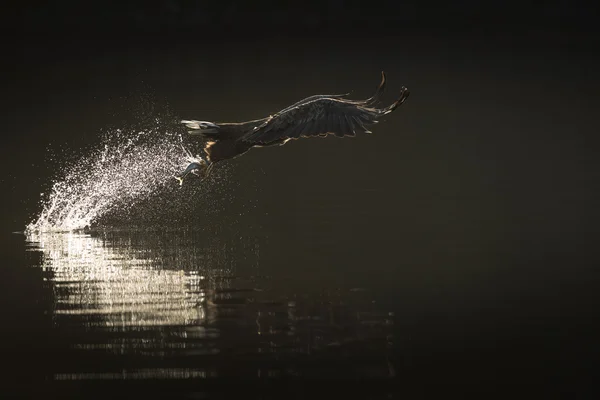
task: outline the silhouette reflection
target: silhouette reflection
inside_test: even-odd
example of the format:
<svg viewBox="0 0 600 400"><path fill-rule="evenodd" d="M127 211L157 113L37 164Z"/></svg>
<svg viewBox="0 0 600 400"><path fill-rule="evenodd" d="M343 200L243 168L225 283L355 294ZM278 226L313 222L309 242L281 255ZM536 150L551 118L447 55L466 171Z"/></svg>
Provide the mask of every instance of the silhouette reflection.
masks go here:
<svg viewBox="0 0 600 400"><path fill-rule="evenodd" d="M260 274L259 254L260 238L209 234L201 232L104 232L91 234L75 233L55 233L28 236L28 250L38 252L45 282L52 290L53 344L61 358L54 367L52 378L58 380L103 379L176 379L220 377L337 376L345 377L368 376L387 377L395 375L388 356L392 345L392 313L374 309L367 292L333 290L318 296L286 292L285 287Z"/></svg>

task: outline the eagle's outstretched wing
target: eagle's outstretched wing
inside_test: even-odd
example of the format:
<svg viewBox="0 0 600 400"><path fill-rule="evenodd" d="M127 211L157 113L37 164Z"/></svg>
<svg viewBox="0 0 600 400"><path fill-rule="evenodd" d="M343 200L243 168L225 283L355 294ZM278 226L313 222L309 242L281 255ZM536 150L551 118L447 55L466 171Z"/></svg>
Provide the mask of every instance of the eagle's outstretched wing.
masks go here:
<svg viewBox="0 0 600 400"><path fill-rule="evenodd" d="M272 116L239 139L243 142L254 145L267 145L305 137L324 136L333 134L339 137L353 136L357 133L371 133L366 126L377 123L379 118L391 112L405 101L409 95L408 89L403 87L399 98L391 105L385 108L373 108L372 106L379 98L385 84L385 76L383 76L381 87L374 96L364 101L356 101L335 97L314 96L287 108Z"/></svg>
<svg viewBox="0 0 600 400"><path fill-rule="evenodd" d="M384 92L386 84L386 77L384 72L382 71L381 75L382 75L381 81L377 89L375 94L367 100L350 100L345 98L351 93L331 95L314 95L306 98L297 102L282 110L278 114L286 112L294 108L316 100L327 98L338 99L342 99L349 103L362 105L365 106L371 106L378 102L380 98Z"/></svg>

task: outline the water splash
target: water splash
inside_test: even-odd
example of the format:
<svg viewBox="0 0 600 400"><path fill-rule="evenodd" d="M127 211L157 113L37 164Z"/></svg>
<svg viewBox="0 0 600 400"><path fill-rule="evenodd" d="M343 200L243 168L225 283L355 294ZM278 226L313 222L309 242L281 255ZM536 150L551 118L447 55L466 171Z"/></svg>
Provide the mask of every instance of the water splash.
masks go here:
<svg viewBox="0 0 600 400"><path fill-rule="evenodd" d="M125 212L141 202L179 185L173 176L184 168L189 162L198 161L184 147L180 134L173 129L169 130L157 119L153 126L141 130L131 131L119 129L109 132L99 146L67 168L62 176L55 180L49 193L41 198L41 214L25 228L27 232L53 231L72 231L88 228L106 215Z"/></svg>

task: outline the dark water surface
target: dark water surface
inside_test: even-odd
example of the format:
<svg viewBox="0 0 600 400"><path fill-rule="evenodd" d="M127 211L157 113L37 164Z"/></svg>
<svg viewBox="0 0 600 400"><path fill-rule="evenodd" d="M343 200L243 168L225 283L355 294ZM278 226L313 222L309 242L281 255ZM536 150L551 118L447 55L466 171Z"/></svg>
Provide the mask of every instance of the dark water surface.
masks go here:
<svg viewBox="0 0 600 400"><path fill-rule="evenodd" d="M4 197L2 220L2 343L6 372L2 377L11 395L32 391L52 398L80 392L108 397L129 388L147 396L164 387L166 395L241 388L252 398L255 384L276 384L288 391L281 398L319 395L316 383L362 398L384 398L405 388L464 387L488 390L529 382L542 389L561 381L564 393L593 393L592 365L599 354L593 327L598 303L595 287L599 276L587 258L598 253L591 238L597 196L590 187L598 178L591 144L597 143L597 59L576 44L547 39L533 44L475 39L456 41L391 37L377 40L274 40L207 43L122 44L110 46L34 44L18 53L23 67L10 73L6 89L12 96L5 106L2 158ZM255 149L218 170L212 183L168 187L167 193L110 216L104 222L120 227L84 233L19 234L40 210L39 198L67 160L75 160L110 129L140 126L157 117L167 125L184 118L218 121L238 121L266 116L309 94L353 92L354 99L371 95L382 69L388 73L388 103L404 84L413 92L405 104L373 129L374 135L345 140L332 138L297 141L277 148ZM59 157L47 162L48 148Z"/></svg>
<svg viewBox="0 0 600 400"><path fill-rule="evenodd" d="M394 369L390 359L394 339L392 329L394 314L376 301L379 295L363 287L319 289L317 284L310 293L286 289L285 278L274 281L260 266L261 236L240 237L223 234L216 236L211 232L166 233L46 234L29 237L26 247L31 268L40 268L43 289L51 298L45 313L48 317L52 349L58 357L47 372L53 380L123 379L163 378L170 379L227 377L234 378L251 378L265 376L394 377ZM345 357L358 357L361 363L341 362Z"/></svg>

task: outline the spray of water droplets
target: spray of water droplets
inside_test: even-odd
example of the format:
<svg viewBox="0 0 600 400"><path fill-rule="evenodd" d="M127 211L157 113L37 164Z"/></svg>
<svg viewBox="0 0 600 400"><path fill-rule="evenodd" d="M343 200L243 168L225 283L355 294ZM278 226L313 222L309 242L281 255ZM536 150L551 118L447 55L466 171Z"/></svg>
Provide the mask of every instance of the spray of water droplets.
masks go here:
<svg viewBox="0 0 600 400"><path fill-rule="evenodd" d="M196 161L184 148L180 133L175 129L167 130L158 120L154 127L134 131L116 130L109 133L98 147L80 158L63 172L53 183L49 193L41 199L41 212L37 218L27 226L26 231L31 232L54 231L69 231L85 229L109 216L125 216L139 204L161 204L159 200L163 194L172 194L180 188L173 176L181 171L189 162ZM186 194L180 191L179 196Z"/></svg>

